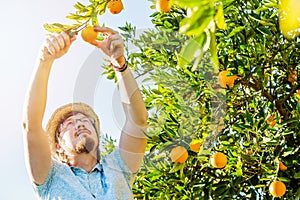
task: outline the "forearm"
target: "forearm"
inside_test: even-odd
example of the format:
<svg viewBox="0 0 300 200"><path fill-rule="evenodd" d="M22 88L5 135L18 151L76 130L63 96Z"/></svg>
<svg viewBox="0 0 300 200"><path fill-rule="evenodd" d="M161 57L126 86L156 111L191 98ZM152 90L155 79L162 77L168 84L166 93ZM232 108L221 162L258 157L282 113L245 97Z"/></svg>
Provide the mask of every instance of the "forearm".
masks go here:
<svg viewBox="0 0 300 200"><path fill-rule="evenodd" d="M49 79L50 70L52 66L53 62L53 60L47 61L42 61L38 60L35 67L35 72L34 72L26 95L23 113L24 114L23 119L23 123L24 129L28 131L41 130L42 128L42 122L45 110L47 97L48 77Z"/></svg>
<svg viewBox="0 0 300 200"><path fill-rule="evenodd" d="M147 123L148 115L142 96L142 95L138 87L138 85L130 69L127 69L123 72L116 72L121 100L123 104L125 112L127 119L134 123L136 126L145 127Z"/></svg>

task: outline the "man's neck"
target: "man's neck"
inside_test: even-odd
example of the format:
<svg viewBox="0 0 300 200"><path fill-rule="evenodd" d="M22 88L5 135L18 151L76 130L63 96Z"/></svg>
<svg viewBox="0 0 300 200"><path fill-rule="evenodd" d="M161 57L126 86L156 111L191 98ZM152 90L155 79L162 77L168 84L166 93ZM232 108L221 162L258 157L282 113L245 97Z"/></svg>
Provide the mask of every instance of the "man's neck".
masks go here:
<svg viewBox="0 0 300 200"><path fill-rule="evenodd" d="M69 157L69 163L68 161L69 166L73 166L75 167L84 169L87 172L89 172L94 168L98 161L96 157L91 155L92 154L81 153L83 154L74 155L76 156Z"/></svg>

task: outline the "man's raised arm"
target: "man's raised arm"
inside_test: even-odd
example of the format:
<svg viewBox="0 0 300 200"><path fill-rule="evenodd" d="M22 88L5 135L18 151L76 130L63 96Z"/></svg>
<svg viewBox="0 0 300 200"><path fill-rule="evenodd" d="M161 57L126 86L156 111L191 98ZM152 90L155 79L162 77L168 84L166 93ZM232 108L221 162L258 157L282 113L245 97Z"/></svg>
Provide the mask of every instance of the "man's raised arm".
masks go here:
<svg viewBox="0 0 300 200"><path fill-rule="evenodd" d="M130 70L127 66L126 60L124 56L124 42L120 35L115 31L109 28L103 27L94 27L95 31L103 33L107 37L102 41L95 41L91 43L99 48L107 55L111 58L111 65L115 70L118 81L119 90L125 113L126 117L126 121L124 126L122 132L120 139L119 146L120 153L122 158L132 172L137 172L141 164L143 159L146 146L146 137L143 132L146 131L148 115L144 102L137 83Z"/></svg>
<svg viewBox="0 0 300 200"><path fill-rule="evenodd" d="M49 171L51 163L51 157L50 148L47 135L42 127L42 123L46 105L47 97L48 79L54 60L64 55L68 50L72 42L75 38L70 39L70 37L65 33L63 32L57 35L51 35L46 38L44 43L41 48L29 86L25 99L23 114L23 126L24 138L25 158L29 174L34 182L39 185L45 181Z"/></svg>

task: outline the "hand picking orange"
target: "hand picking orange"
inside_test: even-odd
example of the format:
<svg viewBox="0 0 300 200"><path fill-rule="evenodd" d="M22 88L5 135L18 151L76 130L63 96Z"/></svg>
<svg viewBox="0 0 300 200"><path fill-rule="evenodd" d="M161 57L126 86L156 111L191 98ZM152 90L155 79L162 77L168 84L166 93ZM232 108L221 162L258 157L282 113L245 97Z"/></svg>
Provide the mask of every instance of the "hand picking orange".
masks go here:
<svg viewBox="0 0 300 200"><path fill-rule="evenodd" d="M124 8L123 4L121 0L110 0L108 3L106 8L108 9L110 13L115 14L116 14L120 13L123 9Z"/></svg>
<svg viewBox="0 0 300 200"><path fill-rule="evenodd" d="M91 25L88 26L84 29L82 30L81 35L82 39L87 42L90 43L95 40L97 39L98 33L99 32L94 31L94 30L93 26L89 26Z"/></svg>

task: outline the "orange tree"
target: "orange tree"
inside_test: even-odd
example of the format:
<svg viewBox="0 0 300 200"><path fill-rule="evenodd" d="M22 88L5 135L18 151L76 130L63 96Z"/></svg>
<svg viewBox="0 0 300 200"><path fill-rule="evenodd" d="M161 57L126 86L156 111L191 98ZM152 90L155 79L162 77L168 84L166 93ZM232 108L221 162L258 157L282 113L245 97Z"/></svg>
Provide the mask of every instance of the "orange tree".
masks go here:
<svg viewBox="0 0 300 200"><path fill-rule="evenodd" d="M138 37L134 37L136 30L130 24L120 27L125 41L135 46L134 52L127 46L129 65L143 81L142 90L150 116L147 130L148 144L144 162L135 182L133 190L136 199L271 199L273 190L283 199L300 199L300 161L299 154L300 126L299 122L300 112L299 59L300 55L299 32L290 28L298 28L297 11L285 8L280 10L278 2L274 0L251 0L247 1L217 0L165 0L173 6L169 12L154 12L151 16L155 29L145 31ZM83 24L98 24L97 17L105 12L108 0L90 0L88 6L77 2L74 6L77 11L66 17L76 21L73 25L56 23L44 25L49 32L59 32L65 30L75 30ZM183 162L173 162L170 153L178 145L188 150L188 158ZM222 168L215 168L210 162L210 157L219 151L226 155L226 165ZM104 148L108 153L114 148L112 138L104 138ZM276 181L284 183L285 193L269 186ZM110 79L115 79L113 70L106 65L104 74ZM234 78L233 82L218 83L226 70L226 79ZM191 143L196 140L202 146L198 149L191 148ZM291 7L293 0L281 0ZM280 171L280 161L287 167ZM296 23L282 23L292 20Z"/></svg>
<svg viewBox="0 0 300 200"><path fill-rule="evenodd" d="M138 38L133 38L136 29L128 24L121 28L124 38L135 46L137 50L128 53L129 64L143 80L142 89L150 116L147 134L148 138L148 145L143 166L138 175L134 187L135 199L270 199L269 185L276 180L286 184L286 191L281 199L300 199L300 159L299 155L300 133L299 113L300 109L299 96L299 68L300 48L298 36L286 39L279 28L278 2L271 0L260 1L256 0L240 1L225 0L221 1L188 0L174 1L171 11L166 13L154 11L151 16L155 29L144 31ZM188 159L183 163L173 163L169 152L176 146L184 146L188 151ZM237 78L232 87L222 88L218 82L218 74L226 69ZM208 160L215 152L223 152L227 157L227 165L223 168L214 168ZM202 144L198 152L193 151L189 146L192 140L200 140ZM286 165L287 169L283 171L279 170L280 160ZM113 77L108 67L106 73Z"/></svg>

